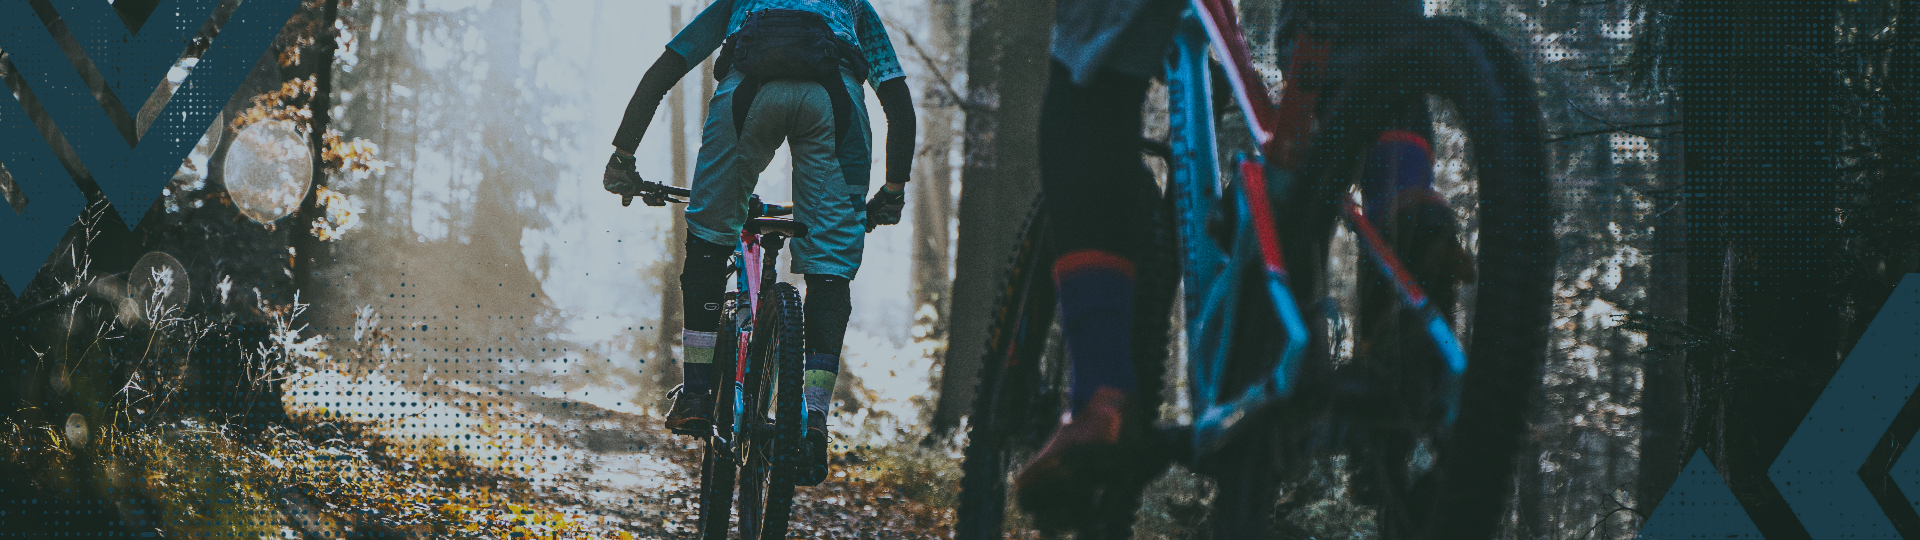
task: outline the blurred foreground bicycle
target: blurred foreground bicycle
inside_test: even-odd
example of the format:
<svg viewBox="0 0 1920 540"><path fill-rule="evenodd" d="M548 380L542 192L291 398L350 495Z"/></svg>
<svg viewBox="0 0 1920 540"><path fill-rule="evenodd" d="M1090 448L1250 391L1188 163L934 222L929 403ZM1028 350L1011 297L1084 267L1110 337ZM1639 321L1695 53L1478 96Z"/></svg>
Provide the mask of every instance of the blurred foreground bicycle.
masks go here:
<svg viewBox="0 0 1920 540"><path fill-rule="evenodd" d="M1160 427L1138 470L1107 479L1076 539L1128 538L1144 487L1175 461L1213 479L1217 487L1206 522L1214 538L1262 538L1304 533L1284 517L1318 498L1305 487L1327 463L1339 464L1355 502L1373 508L1382 537L1488 539L1496 534L1511 495L1514 465L1546 351L1554 247L1540 118L1532 81L1507 45L1485 30L1461 20L1408 18L1377 42L1341 42L1310 18L1291 29L1286 86L1276 106L1268 94L1226 0L1193 0L1168 65L1171 141L1142 147L1166 157L1171 172L1164 206L1150 218L1174 224L1151 242L1158 259L1141 262L1132 349L1147 411L1159 409L1173 299L1182 287L1190 424ZM994 316L969 432L956 533L961 540L1000 538L1009 524L1007 479L1057 425L1066 400L1066 368L1055 328L1047 215L1036 211L1017 245ZM1369 183L1406 174L1435 174L1433 110L1450 109L1469 156L1459 160L1473 184L1450 202L1463 260L1456 265L1407 264L1377 200L1358 201ZM1245 153L1223 168L1221 125L1246 124ZM1239 118L1215 110L1216 84L1232 96Z"/></svg>

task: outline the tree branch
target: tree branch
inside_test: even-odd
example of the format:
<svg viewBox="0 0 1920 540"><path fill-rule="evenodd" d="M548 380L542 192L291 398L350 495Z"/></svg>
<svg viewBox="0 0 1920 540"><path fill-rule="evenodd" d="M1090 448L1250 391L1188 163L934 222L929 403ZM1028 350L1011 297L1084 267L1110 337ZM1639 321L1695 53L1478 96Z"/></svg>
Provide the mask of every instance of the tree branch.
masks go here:
<svg viewBox="0 0 1920 540"><path fill-rule="evenodd" d="M1576 132L1548 138L1545 142L1556 143L1589 136L1621 132L1651 139L1661 138L1666 134L1656 135L1649 135L1632 132L1633 129L1658 128L1681 126L1682 122L1665 122L1652 124L1610 125L1606 128Z"/></svg>
<svg viewBox="0 0 1920 540"><path fill-rule="evenodd" d="M920 58L923 64L939 84L946 97L947 101L970 113L989 112L993 110L993 106L965 99L944 74L942 68L943 64L934 60L913 37L908 31L899 33ZM887 24L896 28L904 26L886 17L882 17Z"/></svg>

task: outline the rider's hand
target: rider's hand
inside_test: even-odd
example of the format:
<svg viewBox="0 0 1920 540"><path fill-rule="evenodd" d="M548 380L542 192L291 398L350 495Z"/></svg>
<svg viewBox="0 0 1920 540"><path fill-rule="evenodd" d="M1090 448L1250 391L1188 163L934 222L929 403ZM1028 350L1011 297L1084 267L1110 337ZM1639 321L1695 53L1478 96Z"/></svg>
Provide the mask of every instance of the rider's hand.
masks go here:
<svg viewBox="0 0 1920 540"><path fill-rule="evenodd" d="M867 218L866 229L869 233L878 225L890 225L899 223L906 203L903 186L901 191L894 191L888 188L893 184L889 184L881 189L866 203L866 212Z"/></svg>
<svg viewBox="0 0 1920 540"><path fill-rule="evenodd" d="M633 197L632 195L638 188L642 180L636 169L636 158L631 155L625 155L616 151L612 155L605 169L603 177L603 187L609 192L623 196L622 206L629 205Z"/></svg>

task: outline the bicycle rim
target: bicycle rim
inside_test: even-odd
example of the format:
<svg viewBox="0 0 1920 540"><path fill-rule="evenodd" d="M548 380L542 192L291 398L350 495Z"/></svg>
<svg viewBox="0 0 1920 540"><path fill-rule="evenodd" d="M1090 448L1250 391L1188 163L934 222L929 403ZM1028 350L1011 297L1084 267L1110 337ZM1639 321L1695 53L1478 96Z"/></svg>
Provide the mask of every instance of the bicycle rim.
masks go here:
<svg viewBox="0 0 1920 540"><path fill-rule="evenodd" d="M755 340L766 340L755 345L754 371L747 378L749 393L747 416L754 428L746 441L747 450L741 477L741 539L779 540L786 534L794 494L793 473L804 428L801 418L803 403L801 384L804 371L802 311L800 296L792 284L776 283L772 289L762 332Z"/></svg>
<svg viewBox="0 0 1920 540"><path fill-rule="evenodd" d="M1405 404L1398 423L1378 423L1361 429L1367 438L1354 449L1355 481L1372 491L1384 537L1486 539L1495 535L1511 495L1514 465L1546 352L1554 248L1539 113L1531 80L1503 42L1465 21L1439 19L1419 22L1372 54L1373 61L1358 66L1329 113L1306 170L1309 179L1291 199L1293 215L1305 220L1291 230L1316 237L1290 238L1289 249L1311 250L1289 260L1313 261L1300 282L1315 298L1327 291L1326 259L1339 202L1346 198L1355 170L1380 133L1394 126L1394 116L1435 96L1452 106L1469 143L1477 197L1477 253L1472 254L1477 280L1472 289L1472 312L1455 334L1470 337L1457 419L1443 427L1432 402ZM1405 365L1413 354L1397 355L1403 365L1367 365L1417 382L1395 381L1391 392L1417 387L1435 372L1431 365ZM1392 316L1362 324L1406 327L1403 317ZM1367 362L1391 363L1396 355L1374 354Z"/></svg>
<svg viewBox="0 0 1920 540"><path fill-rule="evenodd" d="M1046 350L1046 338L1053 319L1053 292L1046 268L1053 258L1045 246L1046 224L1037 199L1010 259L994 311L973 410L968 420L968 443L963 452L961 494L956 516L956 538L963 540L1001 539L1007 516L1007 481L1012 469L1012 453L1022 445L1021 436L1028 426L1024 413L1030 412L1035 391L1041 384L1038 365Z"/></svg>

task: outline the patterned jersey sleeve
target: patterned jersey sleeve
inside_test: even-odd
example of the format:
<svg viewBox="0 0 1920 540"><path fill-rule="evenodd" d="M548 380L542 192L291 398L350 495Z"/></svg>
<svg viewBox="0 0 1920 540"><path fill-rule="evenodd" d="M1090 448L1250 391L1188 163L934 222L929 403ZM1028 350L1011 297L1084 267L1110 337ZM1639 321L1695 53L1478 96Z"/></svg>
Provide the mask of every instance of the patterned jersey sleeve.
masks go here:
<svg viewBox="0 0 1920 540"><path fill-rule="evenodd" d="M734 13L734 0L718 0L704 9L668 43L667 48L673 50L684 58L689 66L695 66L705 59L721 46L728 34L730 21Z"/></svg>
<svg viewBox="0 0 1920 540"><path fill-rule="evenodd" d="M860 0L857 17L857 29L859 42L864 56L870 67L868 83L876 89L881 82L905 76L881 19L868 1Z"/></svg>

